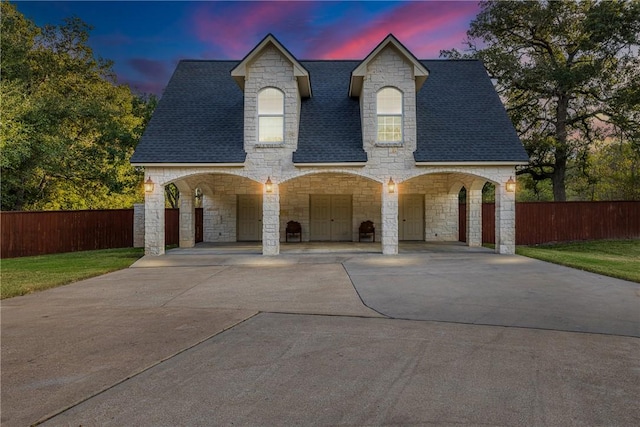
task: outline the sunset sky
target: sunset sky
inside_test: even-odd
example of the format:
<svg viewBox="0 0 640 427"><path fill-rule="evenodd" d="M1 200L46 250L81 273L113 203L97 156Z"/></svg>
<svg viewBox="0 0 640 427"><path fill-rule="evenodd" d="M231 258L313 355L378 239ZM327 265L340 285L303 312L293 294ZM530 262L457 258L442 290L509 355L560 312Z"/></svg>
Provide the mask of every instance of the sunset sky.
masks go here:
<svg viewBox="0 0 640 427"><path fill-rule="evenodd" d="M440 49L461 48L470 22L480 10L477 1L363 2L299 1L295 2L273 1L194 2L186 1L162 2L152 1L132 2L120 1L98 2L30 2L14 2L20 12L40 26L47 24L60 24L65 17L77 16L93 27L90 42L96 56L112 60L120 82L128 84L137 91L161 94L178 61L182 59L242 59L266 34L271 33L298 59L361 59L374 48L387 34L392 33L420 59L438 58Z"/></svg>

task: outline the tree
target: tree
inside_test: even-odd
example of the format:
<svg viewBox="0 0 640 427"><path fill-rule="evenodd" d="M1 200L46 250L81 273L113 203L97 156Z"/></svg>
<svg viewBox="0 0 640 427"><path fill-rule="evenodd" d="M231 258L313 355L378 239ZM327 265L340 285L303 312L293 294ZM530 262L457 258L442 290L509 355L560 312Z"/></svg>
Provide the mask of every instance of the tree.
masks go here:
<svg viewBox="0 0 640 427"><path fill-rule="evenodd" d="M145 99L137 99L126 85L117 85L110 62L95 58L88 44L90 27L77 18L66 19L62 25L39 28L19 13L12 4L3 1L0 39L2 47L1 114L0 141L0 165L2 176L2 210L40 209L76 209L126 207L141 199L141 173L128 163L143 129L150 110L155 104Z"/></svg>
<svg viewBox="0 0 640 427"><path fill-rule="evenodd" d="M594 201L607 200L640 200L640 152L634 150L631 144L627 142L610 141L606 143L598 143L590 152L580 177L574 180L575 191L581 195L581 199Z"/></svg>
<svg viewBox="0 0 640 427"><path fill-rule="evenodd" d="M472 23L468 32L468 55L462 55L454 50L440 52L445 57L473 56L482 59L491 77L496 79L498 90L504 100L509 114L530 156L529 166L520 170L517 174L529 174L534 181L552 180L554 200L559 201L566 200L566 177L569 164L580 165L580 161L586 159L590 147L597 141L604 141L611 133L620 134L640 151L640 61L638 53L640 38L640 1L555 1L507 2L494 0L481 2L481 11Z"/></svg>

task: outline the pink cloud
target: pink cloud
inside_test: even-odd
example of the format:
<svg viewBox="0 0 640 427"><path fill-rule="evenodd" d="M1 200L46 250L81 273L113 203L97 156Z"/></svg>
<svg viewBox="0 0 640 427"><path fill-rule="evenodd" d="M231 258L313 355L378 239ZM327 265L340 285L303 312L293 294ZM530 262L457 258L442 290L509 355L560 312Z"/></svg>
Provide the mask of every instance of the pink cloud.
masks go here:
<svg viewBox="0 0 640 427"><path fill-rule="evenodd" d="M192 20L194 25L193 30L200 41L212 45L228 58L238 59L246 55L257 42L268 33L272 33L278 29L286 28L286 32L303 32L306 21L301 17L308 16L309 9L315 7L313 3L301 2L241 2L223 3L215 2L202 4L197 10Z"/></svg>
<svg viewBox="0 0 640 427"><path fill-rule="evenodd" d="M438 55L440 49L459 47L460 43L465 39L468 23L477 13L479 9L477 3L467 2L412 2L401 4L389 13L360 26L352 26L349 35L342 31L334 32L332 27L325 30L326 37L320 37L321 43L311 48L313 56L324 59L355 59L362 58L372 50L387 34L392 33L417 56L421 57ZM340 26L345 22L339 22Z"/></svg>
<svg viewBox="0 0 640 427"><path fill-rule="evenodd" d="M206 45L203 54L203 58L238 59L244 57L266 33L273 33L298 59L361 59L391 32L417 56L423 58L438 57L440 50L455 47L460 48L470 21L475 17L479 10L477 2L451 2L445 1L423 2L403 2L388 4L369 2L285 2L266 1L262 2L209 2L199 4L190 19L192 30L198 40Z"/></svg>

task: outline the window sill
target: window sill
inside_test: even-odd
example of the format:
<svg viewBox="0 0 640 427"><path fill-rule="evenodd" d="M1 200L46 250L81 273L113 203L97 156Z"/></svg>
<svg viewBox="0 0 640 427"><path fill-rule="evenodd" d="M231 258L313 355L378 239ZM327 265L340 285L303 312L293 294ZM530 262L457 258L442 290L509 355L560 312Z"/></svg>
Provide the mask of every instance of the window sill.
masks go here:
<svg viewBox="0 0 640 427"><path fill-rule="evenodd" d="M401 147L404 145L402 141L391 141L387 142L383 141L379 141L375 142L375 144L376 147Z"/></svg>
<svg viewBox="0 0 640 427"><path fill-rule="evenodd" d="M283 142L279 142L275 143L255 143L254 146L256 148L278 148L285 147L285 143Z"/></svg>

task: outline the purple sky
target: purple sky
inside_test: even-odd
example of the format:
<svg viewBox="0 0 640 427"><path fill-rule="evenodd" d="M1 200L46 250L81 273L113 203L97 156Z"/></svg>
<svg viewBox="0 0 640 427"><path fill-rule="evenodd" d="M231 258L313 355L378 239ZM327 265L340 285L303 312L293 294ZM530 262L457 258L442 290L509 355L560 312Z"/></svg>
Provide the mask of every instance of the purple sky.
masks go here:
<svg viewBox="0 0 640 427"><path fill-rule="evenodd" d="M40 26L47 24L60 24L65 17L77 16L94 28L89 42L97 56L112 60L120 82L128 84L137 91L161 94L179 59L242 59L266 34L271 33L298 59L363 59L387 34L392 33L420 59L438 58L440 49L461 48L469 23L479 11L477 1L368 2L324 2L301 1L296 2L272 1L196 2L184 1L162 2L149 1L137 2L60 2L56 1L36 2L15 2L19 11Z"/></svg>

